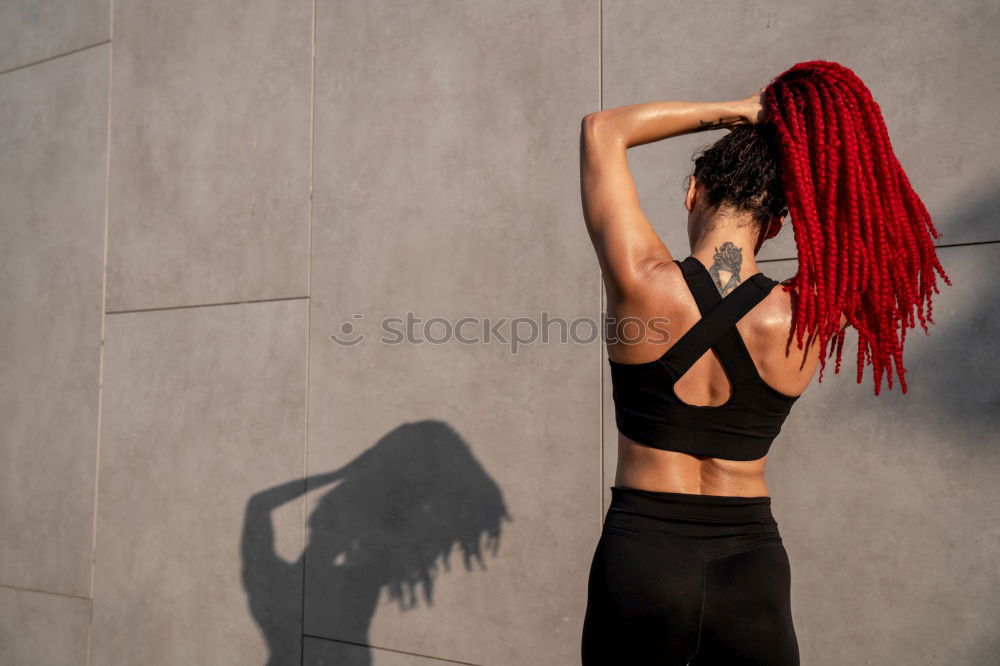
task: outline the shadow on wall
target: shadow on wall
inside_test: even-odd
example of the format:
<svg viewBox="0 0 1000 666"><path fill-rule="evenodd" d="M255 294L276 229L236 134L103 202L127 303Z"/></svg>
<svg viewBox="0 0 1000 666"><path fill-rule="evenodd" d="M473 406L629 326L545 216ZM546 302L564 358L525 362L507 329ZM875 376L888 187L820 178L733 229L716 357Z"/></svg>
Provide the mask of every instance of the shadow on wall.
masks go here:
<svg viewBox="0 0 1000 666"><path fill-rule="evenodd" d="M1000 356L1000 313L988 304L998 285L994 270L1000 257L1000 247L996 244L974 245L938 248L938 257L953 283L950 287L938 275L937 282L939 291L933 298L935 324L928 324L929 335L925 334L918 321L906 331L905 364L910 393L903 397L896 379L890 392L883 376L882 395L874 401L868 393L858 391L853 409L873 412L872 423L905 416L953 433L958 425L970 438L951 438L951 443L980 448L991 441L987 434L996 431L1000 414L1000 393L995 389ZM1000 213L1000 191L972 202L951 223L957 235L983 237L997 229L996 219ZM851 352L856 349L857 332L852 329L851 345L845 344L841 372L853 376L856 372L856 359ZM864 387L873 387L871 367L866 365ZM832 373L832 361L828 361L827 372ZM946 244L947 235L939 239Z"/></svg>
<svg viewBox="0 0 1000 666"><path fill-rule="evenodd" d="M949 222L948 227L955 232L944 231L941 238L934 242L946 245L953 243L952 238L969 238L978 241L997 241L998 225L997 220L1000 215L1000 191L980 195L973 200L963 205L963 209L955 215L954 219ZM935 215L935 225L938 218L943 216Z"/></svg>
<svg viewBox="0 0 1000 666"><path fill-rule="evenodd" d="M260 626L270 649L268 665L299 663L303 627L333 640L324 650L323 660L340 665L363 666L371 663L368 632L383 587L403 611L419 606L421 596L428 606L433 604L434 579L440 558L445 570L450 570L449 554L456 545L461 549L465 570L471 570L474 561L484 570L481 544L497 554L503 520L510 521L500 489L476 460L466 442L448 425L439 421L430 420L403 424L382 437L377 443L343 468L279 485L253 495L247 504L241 543L243 579L251 613ZM331 482L339 482L320 499L308 521L309 542L298 561L290 564L276 554L271 512L278 507ZM307 623L301 621L302 610L303 562L308 564L308 576L304 592Z"/></svg>
<svg viewBox="0 0 1000 666"><path fill-rule="evenodd" d="M897 646L911 646L907 663L957 663L975 665L996 664L1000 643L992 618L1000 616L1000 574L994 565L997 555L994 520L996 470L1000 469L1000 447L995 433L1000 432L1000 387L995 380L1000 369L1000 311L992 305L1000 282L995 268L1000 262L1000 242L938 248L938 255L953 284L950 288L939 276L929 336L918 324L907 330L905 362L909 392L903 396L896 381L889 392L883 377L882 394L874 398L871 366L866 366L862 385L855 385L857 332L852 328L845 343L837 408L852 417L837 422L842 438L865 442L864 473L852 461L825 472L822 492L847 488L836 524L858 530L847 542L860 551L823 564L832 568L813 582L823 598L812 598L808 612L816 623L829 608L863 608L863 599L877 604L863 620L873 621L889 609L906 609L884 628L874 623L860 641L871 643L872 650L890 650ZM954 219L963 236L985 229L986 220L994 227L1000 210L1000 193L978 200ZM904 461L877 453L884 441L894 452L913 451ZM895 550L885 557L871 543L892 540ZM833 359L829 359L823 381L833 378ZM814 647L813 656L825 654Z"/></svg>
<svg viewBox="0 0 1000 666"><path fill-rule="evenodd" d="M1000 349L1000 316L992 304L998 284L994 277L999 254L997 244L939 249L939 256L954 285L950 288L939 279L940 295L935 295L935 305L941 303L942 315L934 314L935 320L949 316L948 326L931 327L931 337L936 339L930 344L925 343L914 357L916 367L923 372L916 381L926 384L926 408L935 410L952 424L958 422L984 434L996 431L1000 409L1000 393L995 389ZM956 236L998 240L998 218L1000 214L1000 190L971 202L952 223ZM981 448L989 437L966 443ZM918 324L913 333L914 337L925 337ZM947 245L947 234L939 240Z"/></svg>
<svg viewBox="0 0 1000 666"><path fill-rule="evenodd" d="M987 432L995 428L1000 410L1000 394L994 388L1000 354L1000 313L984 302L993 297L997 285L994 276L1000 250L995 243L948 246L948 236L988 238L1000 234L997 220L1000 215L1000 195L999 191L973 201L950 219L947 232L937 242L945 246L937 249L938 257L953 283L951 287L938 275L937 282L939 293L933 294L935 324L928 324L929 336L918 323L906 330L905 363L909 393L903 397L894 373L892 390L888 389L886 377L882 377L882 393L876 399L871 392L874 384L871 365L865 365L863 383L849 389L840 399L850 401L847 406L854 414L871 413L873 424L891 415L913 409L919 418L950 429L955 422ZM857 330L850 327L844 343L840 374L853 378L856 373ZM829 355L823 375L823 381L834 381L834 355Z"/></svg>

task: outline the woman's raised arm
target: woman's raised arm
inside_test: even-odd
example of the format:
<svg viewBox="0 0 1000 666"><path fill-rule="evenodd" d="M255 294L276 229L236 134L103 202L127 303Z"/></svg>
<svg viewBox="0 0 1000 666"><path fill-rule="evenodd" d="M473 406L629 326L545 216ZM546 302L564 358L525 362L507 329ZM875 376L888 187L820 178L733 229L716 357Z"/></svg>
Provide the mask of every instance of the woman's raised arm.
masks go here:
<svg viewBox="0 0 1000 666"><path fill-rule="evenodd" d="M656 233L641 209L638 194L628 166L626 152L628 148L683 134L756 122L762 117L758 93L747 98L733 102L693 102L669 101L634 104L588 114L582 121L580 147L581 190L584 218L602 269L609 298L625 298L641 286L650 269L673 260L673 256Z"/></svg>

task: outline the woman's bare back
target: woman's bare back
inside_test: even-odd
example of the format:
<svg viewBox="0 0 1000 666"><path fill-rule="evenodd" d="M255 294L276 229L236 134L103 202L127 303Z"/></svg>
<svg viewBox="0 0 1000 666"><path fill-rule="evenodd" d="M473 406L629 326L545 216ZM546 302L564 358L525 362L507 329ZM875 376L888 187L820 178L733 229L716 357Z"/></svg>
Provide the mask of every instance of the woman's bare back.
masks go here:
<svg viewBox="0 0 1000 666"><path fill-rule="evenodd" d="M766 458L752 461L737 461L699 456L642 446L619 433L619 450L615 484L658 491L721 495L758 496L769 494L763 474ZM641 293L631 293L628 303L609 303L609 315L615 322L631 319L631 323L617 327L617 338L628 341L608 344L608 353L612 360L621 363L645 363L659 358L702 317L678 265L671 261L650 270ZM792 321L792 295L779 286L737 323L737 328L763 381L780 393L792 396L801 394L812 380L819 362L819 346L815 341L804 350L799 349L793 339L786 355L786 345ZM691 405L713 407L725 403L731 395L732 386L715 350L710 348L677 382L673 388L679 399ZM753 261L741 269L740 283L760 270ZM647 335L639 336L637 322L645 322Z"/></svg>

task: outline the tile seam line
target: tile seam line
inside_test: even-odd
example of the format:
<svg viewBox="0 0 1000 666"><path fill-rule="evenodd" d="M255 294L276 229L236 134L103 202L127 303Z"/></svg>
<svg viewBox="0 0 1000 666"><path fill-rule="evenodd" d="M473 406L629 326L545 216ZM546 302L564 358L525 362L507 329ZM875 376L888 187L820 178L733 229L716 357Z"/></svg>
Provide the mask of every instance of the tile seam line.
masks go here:
<svg viewBox="0 0 1000 666"><path fill-rule="evenodd" d="M309 295L302 296L294 296L258 299L235 301L230 301L185 305L179 305L147 308L125 309L121 310L107 311L106 314L128 314L133 313L202 308L261 303L280 302L298 300L309 300Z"/></svg>
<svg viewBox="0 0 1000 666"><path fill-rule="evenodd" d="M300 593L300 666L305 665L306 581L307 568L306 555L308 544L308 514L309 424L311 345L312 236L314 212L315 174L315 104L317 43L316 38L317 12L317 1L312 0L310 80L309 177L309 200L307 226L307 269L305 315L305 373L302 475L303 473L302 522L302 575Z"/></svg>
<svg viewBox="0 0 1000 666"><path fill-rule="evenodd" d="M603 526L605 490L606 481L605 476L605 416L604 412L605 398L605 374L604 351L598 344L599 379L598 394L599 402L598 406L599 478L599 484L598 505L599 509L598 524L599 529ZM597 22L598 42L597 46L598 74L598 108L603 110L604 106L603 95L603 0L597 0ZM598 297L599 313L605 309L603 275L598 269Z"/></svg>
<svg viewBox="0 0 1000 666"><path fill-rule="evenodd" d="M0 76L45 63L61 58L79 53L83 51L111 43L111 38L75 49L61 53L24 64L18 65L0 72Z"/></svg>
<svg viewBox="0 0 1000 666"><path fill-rule="evenodd" d="M418 657L447 663L458 664L462 666L482 666L473 662L467 662L402 650L364 643L331 638L307 633L303 633L303 638L311 638L317 640L351 645Z"/></svg>
<svg viewBox="0 0 1000 666"><path fill-rule="evenodd" d="M100 480L101 446L103 435L103 392L107 321L107 291L110 206L111 148L113 66L114 0L109 0L108 33L109 39L102 43L108 44L107 63L107 94L105 163L103 239L101 311L98 370L95 456L94 463L94 485L93 489L91 526L92 530L89 563L90 574L89 587L91 602L88 614L84 661L86 666L91 666L92 660L94 625L96 578L97 538Z"/></svg>
<svg viewBox="0 0 1000 666"><path fill-rule="evenodd" d="M940 249L958 247L963 247L995 244L1000 243L1000 240L985 240L981 241L973 241L934 245L935 249ZM787 261L794 261L798 259L795 255L788 257L760 258L756 259L756 263L763 263Z"/></svg>
<svg viewBox="0 0 1000 666"><path fill-rule="evenodd" d="M0 583L0 589L16 590L16 591L42 594L64 598L69 598L92 602L94 598L81 595L54 591L37 588L19 586L4 583Z"/></svg>

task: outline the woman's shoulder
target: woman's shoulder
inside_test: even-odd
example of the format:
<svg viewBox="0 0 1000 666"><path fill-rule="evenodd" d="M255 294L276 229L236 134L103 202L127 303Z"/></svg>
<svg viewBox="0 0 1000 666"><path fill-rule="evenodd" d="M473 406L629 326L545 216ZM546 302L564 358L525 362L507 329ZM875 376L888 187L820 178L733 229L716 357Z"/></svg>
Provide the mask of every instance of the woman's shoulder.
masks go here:
<svg viewBox="0 0 1000 666"><path fill-rule="evenodd" d="M773 290L782 294L782 299L791 309L795 306L800 289L800 284L796 274L784 280L779 281ZM839 330L843 330L848 324L848 320L845 313L840 313Z"/></svg>

